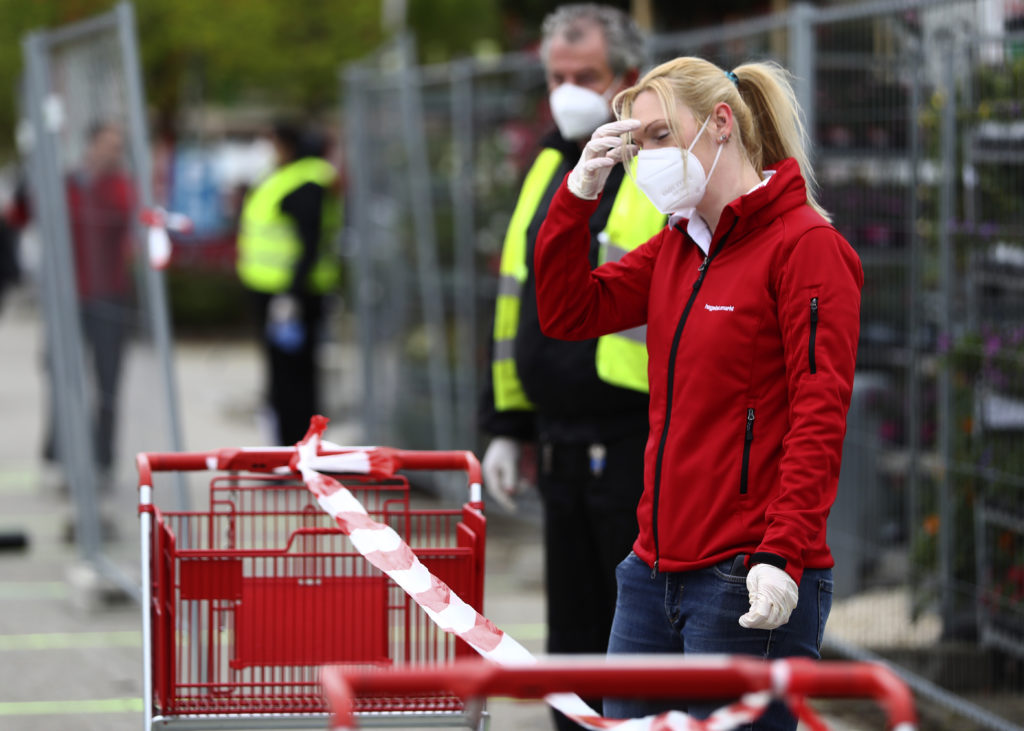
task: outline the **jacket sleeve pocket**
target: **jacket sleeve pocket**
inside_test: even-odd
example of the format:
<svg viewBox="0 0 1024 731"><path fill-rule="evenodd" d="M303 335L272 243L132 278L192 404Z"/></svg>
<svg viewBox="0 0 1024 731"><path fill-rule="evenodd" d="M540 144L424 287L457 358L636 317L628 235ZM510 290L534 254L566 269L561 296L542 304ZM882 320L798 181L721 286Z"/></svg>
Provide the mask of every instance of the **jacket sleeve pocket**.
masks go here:
<svg viewBox="0 0 1024 731"><path fill-rule="evenodd" d="M817 295L810 297L809 314L808 358L809 374L816 374L816 340L819 315L819 299Z"/></svg>

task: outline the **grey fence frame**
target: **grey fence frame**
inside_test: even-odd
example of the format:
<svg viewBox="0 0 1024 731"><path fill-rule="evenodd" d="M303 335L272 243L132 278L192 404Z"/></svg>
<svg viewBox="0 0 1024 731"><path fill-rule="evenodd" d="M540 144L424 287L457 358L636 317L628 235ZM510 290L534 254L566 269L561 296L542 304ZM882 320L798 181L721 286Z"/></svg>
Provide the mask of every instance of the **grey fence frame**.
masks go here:
<svg viewBox="0 0 1024 731"><path fill-rule="evenodd" d="M394 361L401 358L387 347L395 332L409 326L410 312L426 334L426 366L429 395L429 430L411 435L413 445L439 449L475 444L481 346L486 344L481 324L489 318L495 283L481 272L477 242L479 231L477 193L474 181L475 147L483 133L471 110L480 102L476 89L481 74L523 74L543 81L535 56L528 54L506 55L482 65L471 59L423 67L414 65L414 41L406 34L367 61L346 67L342 72L343 123L349 186L347 191L345 245L350 260L349 281L360 349L362 394L360 419L366 443L410 442L410 435L397 435L391 423L405 407L395 389ZM434 91L452 124L445 134L451 157L446 186L438 186L438 169L425 155L430 146L424 131L424 95ZM446 198L451 216L452 259L447 268L438 262L437 197ZM381 95L388 97L389 128L395 138L387 152L374 142L380 133ZM394 219L405 215L416 223L410 232L397 232ZM391 167L380 165L389 154L397 158ZM383 179L372 180L384 168ZM450 87L450 94L435 90Z"/></svg>
<svg viewBox="0 0 1024 731"><path fill-rule="evenodd" d="M76 542L81 558L102 577L112 582L136 601L142 597L137 576L104 553L97 503L98 487L94 463L85 360L75 282L70 220L60 155L62 120L62 104L51 83L51 53L60 44L86 41L99 34L116 35L124 81L126 116L125 135L135 167L138 205L143 209L154 206L148 128L133 5L124 1L109 12L61 28L31 32L22 40L25 72L22 89L24 119L21 138L32 199L34 221L38 224L43 245L41 298L52 371L50 375L54 401L60 408L56 437L57 452L65 469L74 506ZM168 451L183 450L167 297L162 271L146 266L140 288L148 326L162 371L158 376L162 400ZM136 223L135 254L146 259L145 237L141 221ZM181 506L188 504L184 481L177 481L177 495Z"/></svg>

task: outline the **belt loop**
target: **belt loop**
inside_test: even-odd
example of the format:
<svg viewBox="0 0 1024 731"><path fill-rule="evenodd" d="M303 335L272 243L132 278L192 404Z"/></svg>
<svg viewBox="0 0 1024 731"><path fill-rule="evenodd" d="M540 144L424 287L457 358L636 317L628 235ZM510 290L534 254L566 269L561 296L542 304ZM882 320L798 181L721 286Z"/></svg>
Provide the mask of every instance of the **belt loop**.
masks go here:
<svg viewBox="0 0 1024 731"><path fill-rule="evenodd" d="M733 560L730 572L730 576L746 576L749 571L745 564L746 559L748 555L746 554L738 554Z"/></svg>
<svg viewBox="0 0 1024 731"><path fill-rule="evenodd" d="M554 445L550 442L545 441L541 445L541 474L548 475L552 474L553 470Z"/></svg>

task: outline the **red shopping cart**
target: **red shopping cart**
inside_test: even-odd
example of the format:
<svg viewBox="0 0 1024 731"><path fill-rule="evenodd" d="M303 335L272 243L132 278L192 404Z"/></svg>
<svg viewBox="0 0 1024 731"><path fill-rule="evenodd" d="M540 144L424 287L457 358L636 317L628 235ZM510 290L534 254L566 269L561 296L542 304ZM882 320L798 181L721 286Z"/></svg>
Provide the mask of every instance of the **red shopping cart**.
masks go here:
<svg viewBox="0 0 1024 731"><path fill-rule="evenodd" d="M459 638L440 630L409 597L359 554L294 471L294 448L241 449L205 452L138 455L142 565L145 728L162 727L212 728L301 727L323 728L328 714L320 680L320 667L326 663L347 667L435 666L475 652ZM395 530L429 570L478 611L482 609L486 522L480 495L480 467L472 452L405 451L386 448L320 448L320 456L351 455L374 465L369 474L332 472L363 505L372 519ZM376 725L386 725L389 718L456 721L465 715L463 701L449 692L406 694L359 703L356 711L374 715ZM467 473L471 498L459 509L416 509L411 506L407 470L458 471ZM162 510L155 501L154 478L158 472L211 472L206 509L183 511Z"/></svg>
<svg viewBox="0 0 1024 731"><path fill-rule="evenodd" d="M881 664L863 662L819 661L797 658L765 662L754 658L734 656L547 656L532 664L502 665L479 659L460 659L447 666L426 672L417 668L359 669L330 666L323 668L324 689L332 710L330 728L339 731L356 728L358 719L352 714L364 697L402 693L450 692L464 699L481 699L497 695L531 700L559 693L573 693L593 697L602 696L720 700L724 702L764 691L787 702L795 714L813 731L827 731L827 726L806 702L808 698L869 698L881 705L887 715L887 728L896 731L914 731L917 723L912 694L902 680ZM671 725L680 719L661 719L650 724L650 729L686 729L688 721L684 718L681 725ZM596 728L614 729L619 722L596 717L585 720ZM712 728L722 729L735 728L725 713Z"/></svg>

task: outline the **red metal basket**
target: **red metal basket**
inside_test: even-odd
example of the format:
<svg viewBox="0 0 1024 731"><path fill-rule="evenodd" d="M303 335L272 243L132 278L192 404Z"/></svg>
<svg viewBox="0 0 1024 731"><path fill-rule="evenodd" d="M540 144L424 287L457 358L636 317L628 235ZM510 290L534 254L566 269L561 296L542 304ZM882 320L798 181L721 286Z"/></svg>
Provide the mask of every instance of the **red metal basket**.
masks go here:
<svg viewBox="0 0 1024 731"><path fill-rule="evenodd" d="M464 642L440 630L398 586L363 558L289 466L294 449L233 449L202 453L138 455L142 531L143 611L146 728L210 722L210 728L252 724L257 717L307 718L311 727L323 727L327 711L320 684L320 665L337 663L347 667L431 666L475 653ZM380 448L385 466L371 474L333 474L359 499L373 519L392 528L406 541L429 570L478 611L482 610L484 552L486 524L479 496L479 464L470 452L414 452ZM473 498L459 509L412 509L408 479L399 470L459 470L467 473ZM205 510L163 511L152 501L154 471L212 471ZM463 702L448 692L372 699L356 710L381 714L461 714Z"/></svg>

